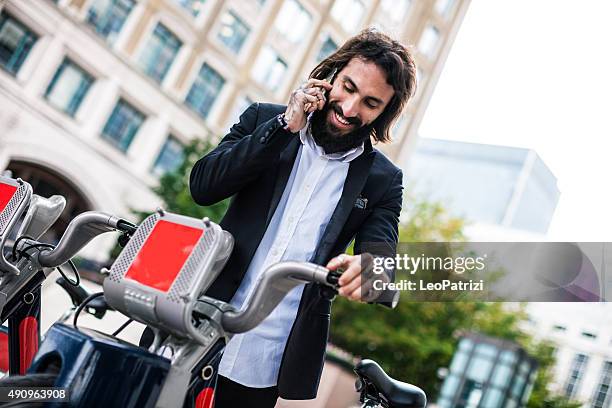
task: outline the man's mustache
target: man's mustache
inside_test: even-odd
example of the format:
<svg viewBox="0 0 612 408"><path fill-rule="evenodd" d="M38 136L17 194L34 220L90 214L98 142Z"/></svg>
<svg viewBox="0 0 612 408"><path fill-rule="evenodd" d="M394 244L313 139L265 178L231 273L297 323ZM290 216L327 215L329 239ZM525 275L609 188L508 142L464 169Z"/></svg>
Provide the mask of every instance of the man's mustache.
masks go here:
<svg viewBox="0 0 612 408"><path fill-rule="evenodd" d="M334 110L341 117L353 125L356 125L357 128L360 128L363 124L361 120L357 117L346 117L343 113L341 107L335 102L330 102L330 108Z"/></svg>

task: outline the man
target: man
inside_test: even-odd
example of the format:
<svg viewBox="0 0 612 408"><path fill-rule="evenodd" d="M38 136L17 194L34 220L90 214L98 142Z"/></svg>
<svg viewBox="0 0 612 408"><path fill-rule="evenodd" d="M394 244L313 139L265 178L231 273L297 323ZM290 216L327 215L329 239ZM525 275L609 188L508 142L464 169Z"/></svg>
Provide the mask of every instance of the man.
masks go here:
<svg viewBox="0 0 612 408"><path fill-rule="evenodd" d="M371 139L385 143L390 140L390 129L415 89L416 68L412 57L404 46L376 30L366 30L351 39L313 70L307 83L292 93L287 106L258 103L251 105L214 150L198 161L192 170L190 182L191 193L197 204L208 205L232 196L231 204L220 225L235 236L235 248L226 266L206 294L241 307L260 274L271 264L284 260L316 262L334 270L342 267L339 294L354 300L371 300L362 296L361 257L342 254L354 237L356 254L365 253L367 243L385 244L381 255L394 255L398 238L398 219L402 202L402 172L371 146ZM231 338L220 365L215 407L273 407L278 396L288 399L313 399L316 395L322 369L330 319L330 302L315 283L295 288L256 329Z"/></svg>

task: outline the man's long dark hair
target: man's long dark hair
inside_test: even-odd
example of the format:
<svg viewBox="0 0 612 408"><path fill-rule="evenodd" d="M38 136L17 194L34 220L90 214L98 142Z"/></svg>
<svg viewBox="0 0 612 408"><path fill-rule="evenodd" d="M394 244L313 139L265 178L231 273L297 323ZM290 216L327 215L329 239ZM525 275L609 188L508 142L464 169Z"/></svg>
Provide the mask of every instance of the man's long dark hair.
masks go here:
<svg viewBox="0 0 612 408"><path fill-rule="evenodd" d="M371 136L376 141L385 143L391 141L391 128L394 122L398 118L409 99L414 95L416 88L416 65L412 56L407 48L387 35L373 28L368 28L351 38L334 53L319 63L310 74L310 78L325 79L335 70L339 72L354 58L360 58L374 63L386 73L388 84L392 86L395 92L385 109L372 124L373 130Z"/></svg>

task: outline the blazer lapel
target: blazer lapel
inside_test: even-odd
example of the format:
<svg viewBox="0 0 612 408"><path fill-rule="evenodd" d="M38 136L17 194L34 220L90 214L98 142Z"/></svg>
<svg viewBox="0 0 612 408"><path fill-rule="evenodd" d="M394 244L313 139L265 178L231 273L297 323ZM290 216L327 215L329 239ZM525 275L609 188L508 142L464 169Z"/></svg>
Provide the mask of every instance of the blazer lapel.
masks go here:
<svg viewBox="0 0 612 408"><path fill-rule="evenodd" d="M324 232L319 245L312 259L313 262L318 263L327 261L320 258L329 256L328 252L331 250L341 231L352 209L359 194L362 190L370 170L375 154L371 146L366 143L366 149L364 153L356 159L351 162L340 199Z"/></svg>
<svg viewBox="0 0 612 408"><path fill-rule="evenodd" d="M281 198L294 164L301 143L299 137L293 137L293 139L281 154L277 171L277 176L266 220L266 228L267 228Z"/></svg>

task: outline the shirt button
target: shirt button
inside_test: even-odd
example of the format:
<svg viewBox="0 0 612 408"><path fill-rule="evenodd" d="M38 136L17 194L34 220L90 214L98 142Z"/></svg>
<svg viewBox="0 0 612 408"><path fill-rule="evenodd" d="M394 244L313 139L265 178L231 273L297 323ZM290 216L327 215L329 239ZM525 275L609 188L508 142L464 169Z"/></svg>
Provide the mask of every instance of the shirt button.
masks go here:
<svg viewBox="0 0 612 408"><path fill-rule="evenodd" d="M264 143L266 142L266 138L263 136L259 139L260 143Z"/></svg>

